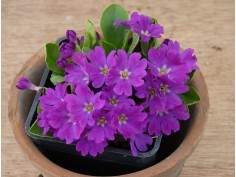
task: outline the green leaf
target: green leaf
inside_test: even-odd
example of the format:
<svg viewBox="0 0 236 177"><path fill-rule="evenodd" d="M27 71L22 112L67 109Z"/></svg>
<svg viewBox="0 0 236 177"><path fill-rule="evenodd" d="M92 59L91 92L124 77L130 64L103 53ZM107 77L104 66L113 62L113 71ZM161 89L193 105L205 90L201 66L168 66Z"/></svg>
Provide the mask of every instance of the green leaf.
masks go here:
<svg viewBox="0 0 236 177"><path fill-rule="evenodd" d="M181 94L179 96L184 103L184 104L188 106L193 105L199 102L200 101L200 97L196 91L193 87L189 87L189 88L188 92Z"/></svg>
<svg viewBox="0 0 236 177"><path fill-rule="evenodd" d="M121 7L121 6L117 4L113 4L106 9L105 10L102 15L100 24L105 41L106 41L112 44L117 48L122 48L125 37L126 29L121 25L114 25L114 22L117 20L122 20L124 21L129 19L129 16L126 10Z"/></svg>
<svg viewBox="0 0 236 177"><path fill-rule="evenodd" d="M65 78L62 76L55 73L52 73L52 74L50 79L53 84L56 85L56 83L61 83L65 81Z"/></svg>
<svg viewBox="0 0 236 177"><path fill-rule="evenodd" d="M150 47L149 48L153 47L157 49L158 47L158 39L157 38L153 38L150 43Z"/></svg>
<svg viewBox="0 0 236 177"><path fill-rule="evenodd" d="M37 109L37 114L41 113L42 112L42 108L41 108L40 104L38 104Z"/></svg>
<svg viewBox="0 0 236 177"><path fill-rule="evenodd" d="M94 26L91 21L87 20L86 23L87 29L86 33L90 35L90 41L91 39L90 44L91 42L90 46L86 46L92 48L94 47L94 46L97 42L97 37L96 32L94 28ZM86 38L85 39L86 41Z"/></svg>
<svg viewBox="0 0 236 177"><path fill-rule="evenodd" d="M81 47L78 45L76 45L76 52L81 51Z"/></svg>
<svg viewBox="0 0 236 177"><path fill-rule="evenodd" d="M131 45L129 47L128 53L132 53L137 45L139 41L139 36L135 33L133 33L133 36Z"/></svg>
<svg viewBox="0 0 236 177"><path fill-rule="evenodd" d="M195 73L195 70L192 71L192 72L187 75L190 77L188 81L185 83L187 84L191 81Z"/></svg>
<svg viewBox="0 0 236 177"><path fill-rule="evenodd" d="M107 55L113 50L117 50L115 46L112 44L105 41L102 41L101 44L105 51L106 55Z"/></svg>
<svg viewBox="0 0 236 177"><path fill-rule="evenodd" d="M157 19L153 18L152 19L152 24L158 24L158 23Z"/></svg>
<svg viewBox="0 0 236 177"><path fill-rule="evenodd" d="M149 42L141 42L141 46L142 52L146 57L147 55L149 46Z"/></svg>
<svg viewBox="0 0 236 177"><path fill-rule="evenodd" d="M131 31L130 30L126 30L126 32L124 42L122 48L122 49L126 50L128 44L129 38L130 40L130 35Z"/></svg>
<svg viewBox="0 0 236 177"><path fill-rule="evenodd" d="M82 52L86 54L87 54L89 50L92 50L88 47L83 47Z"/></svg>
<svg viewBox="0 0 236 177"><path fill-rule="evenodd" d="M45 58L47 67L52 71L60 75L63 75L64 74L64 70L58 67L56 61L57 63L58 58L60 57L59 46L59 45L52 43L48 43L47 45L46 43L45 50Z"/></svg>
<svg viewBox="0 0 236 177"><path fill-rule="evenodd" d="M83 46L82 49L83 52L84 48L92 48L92 38L90 34L89 33L85 33Z"/></svg>
<svg viewBox="0 0 236 177"><path fill-rule="evenodd" d="M53 138L51 134L49 133L48 133L44 136L43 134L42 136L43 129L44 128L42 128L37 125L38 119L36 119L36 120L30 128L29 132L33 135L35 136L47 138Z"/></svg>

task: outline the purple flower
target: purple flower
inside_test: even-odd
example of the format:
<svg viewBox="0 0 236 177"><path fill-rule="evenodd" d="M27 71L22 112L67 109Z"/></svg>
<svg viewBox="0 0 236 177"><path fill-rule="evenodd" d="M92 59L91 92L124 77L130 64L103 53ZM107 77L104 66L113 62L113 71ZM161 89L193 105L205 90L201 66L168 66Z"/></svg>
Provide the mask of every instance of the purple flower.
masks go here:
<svg viewBox="0 0 236 177"><path fill-rule="evenodd" d="M71 57L73 54L75 50L76 46L74 42L70 41L71 42L66 43L68 42L63 42L61 46L60 47L60 51L61 57L67 59L67 58L71 58Z"/></svg>
<svg viewBox="0 0 236 177"><path fill-rule="evenodd" d="M168 45L168 44L170 40L170 39L167 38L165 39L164 40L160 46L163 47L164 45Z"/></svg>
<svg viewBox="0 0 236 177"><path fill-rule="evenodd" d="M181 53L182 58L183 56L184 61L189 67L191 70L198 70L199 68L196 64L197 60L196 56L194 54L194 49L189 48L185 50Z"/></svg>
<svg viewBox="0 0 236 177"><path fill-rule="evenodd" d="M160 47L157 51L155 48L151 48L148 52L148 57L150 61L148 65L151 70L152 74L158 77L160 77L167 76L171 81L183 84L187 81L188 81L189 77L187 73L191 72L191 71L187 64L185 64L183 59L179 53L175 50L171 49L171 50L164 47Z"/></svg>
<svg viewBox="0 0 236 177"><path fill-rule="evenodd" d="M72 59L73 63L69 65L65 68L66 73L65 78L66 82L70 83L76 86L77 85L84 86L88 85L89 81L89 77L86 71L85 66L87 62L88 62L86 56L81 52L77 52L79 53L75 53L72 55Z"/></svg>
<svg viewBox="0 0 236 177"><path fill-rule="evenodd" d="M88 63L86 67L86 69L89 75L89 77L92 82L93 87L98 88L99 88L103 85L106 80L109 73L111 67L112 67L116 64L114 56L115 52L114 50L110 52L110 53L107 58L103 48L99 46L98 46L93 50L88 51L88 59L89 59L91 63Z"/></svg>
<svg viewBox="0 0 236 177"><path fill-rule="evenodd" d="M80 127L84 128L86 125L93 126L95 123L95 121L92 115L93 111L101 109L104 106L105 102L105 100L100 100L101 92L99 92L95 94L87 87L83 87L77 86L75 90L75 94L68 94L65 98L66 103L67 101L67 107L72 117L77 117L79 118L78 122L79 122Z"/></svg>
<svg viewBox="0 0 236 177"><path fill-rule="evenodd" d="M77 44L79 44L79 40L77 38L76 32L73 30L67 30L66 32L66 36L68 40L73 42Z"/></svg>
<svg viewBox="0 0 236 177"><path fill-rule="evenodd" d="M163 109L164 107L164 99L161 97L160 96L159 89L158 91L159 86L156 80L155 80L153 75L149 72L147 72L147 74L145 78L145 83L141 86L136 88L136 92L137 91L135 95L139 98L146 98L146 100L143 105L145 107L149 107L149 111L152 112L154 112L158 109Z"/></svg>
<svg viewBox="0 0 236 177"><path fill-rule="evenodd" d="M106 86L108 87L103 87L101 98L105 100L106 100L106 102L104 108L106 110L113 110L115 108L119 107L121 104L126 103L131 104L129 105L134 106L135 104L134 100L124 95L118 95L114 92L112 87L110 87Z"/></svg>
<svg viewBox="0 0 236 177"><path fill-rule="evenodd" d="M182 55L181 56L183 59L184 63L186 63L190 69L191 70L190 73L192 70L196 70L199 69L197 65L196 66L197 59L195 55L194 54L194 49L189 48L184 50L181 54L180 47L180 46L178 42L176 41L174 41L167 39L166 38L162 44L162 47L166 47L169 50L174 50L178 53Z"/></svg>
<svg viewBox="0 0 236 177"><path fill-rule="evenodd" d="M43 110L54 110L58 107L64 102L64 98L67 93L67 84L56 83L55 90L51 88L47 88L46 91L45 95L42 95L39 99L40 105Z"/></svg>
<svg viewBox="0 0 236 177"><path fill-rule="evenodd" d="M125 103L121 105L120 106L119 108L114 110L113 118L112 122L117 129L120 134L126 139L129 138L131 139L135 137L135 134L142 133L144 126L143 122L144 122L147 116L147 113L143 112L143 107L139 106L131 106L128 104Z"/></svg>
<svg viewBox="0 0 236 177"><path fill-rule="evenodd" d="M81 137L78 141L76 145L76 150L79 152L81 152L82 156L85 156L89 154L94 157L98 155L96 154L102 154L104 152L104 148L109 145L108 144L106 141L104 141L100 143L96 143L95 141L89 140L88 139L88 135L89 133L87 132L82 136Z"/></svg>
<svg viewBox="0 0 236 177"><path fill-rule="evenodd" d="M43 132L44 136L49 130L53 130L53 136L58 138L62 140L66 140L66 143L69 144L76 140L80 139L80 135L84 129L84 127L81 127L78 122L79 122L78 117L72 117L67 108L67 106L65 100L64 100L67 95L67 84L56 83L55 90L54 90L50 88L47 89L45 95L41 96L39 99L40 103L39 103L42 109L42 111L38 116L39 120L38 122L38 126L44 128Z"/></svg>
<svg viewBox="0 0 236 177"><path fill-rule="evenodd" d="M39 120L38 122L38 126L44 128L43 134L45 135L47 132L49 130L53 132L53 136L66 141L67 145L79 139L82 132L83 132L84 128L80 127L78 123L78 117L72 117L69 112L66 106L66 102L62 102L64 103L59 104L55 110L43 110L38 116Z"/></svg>
<svg viewBox="0 0 236 177"><path fill-rule="evenodd" d="M35 86L31 81L30 81L26 78L24 77L20 77L16 85L16 88L22 90L33 90L38 91L42 88L40 87Z"/></svg>
<svg viewBox="0 0 236 177"><path fill-rule="evenodd" d="M116 64L115 66L111 68L110 72L106 80L106 84L109 85L115 85L114 88L114 92L119 95L122 95L123 93L127 96L131 96L132 94L132 86L137 87L141 86L144 82L142 78L146 75L146 71L147 63L146 59L141 59L141 54L139 53L133 53L129 55L123 50L119 49L121 50L118 50L118 54L116 57Z"/></svg>
<svg viewBox="0 0 236 177"><path fill-rule="evenodd" d="M187 120L190 116L186 111L186 106L183 104L180 105L173 108L169 108L167 104L164 110L157 110L157 112L155 114L151 115L150 114L148 118L150 121L148 127L148 133L151 135L156 134L154 135L159 136L163 133L166 135L170 135L171 133L171 131L176 132L180 129L179 119L180 120Z"/></svg>
<svg viewBox="0 0 236 177"><path fill-rule="evenodd" d="M57 60L57 63L58 67L63 68L64 68L69 65L68 61L65 59L61 57Z"/></svg>
<svg viewBox="0 0 236 177"><path fill-rule="evenodd" d="M148 150L148 149L147 145L151 145L153 141L152 137L148 136L150 135L142 134L136 134L134 138L130 140L130 144L131 150L133 156L137 156L138 154L138 150L144 152Z"/></svg>
<svg viewBox="0 0 236 177"><path fill-rule="evenodd" d="M37 125L42 128L43 128L43 130L42 135L45 136L50 129L50 125L49 122L50 120L49 115L48 117L50 111L46 110L44 111L43 111L40 113L39 113L37 117L38 117L38 120Z"/></svg>
<svg viewBox="0 0 236 177"><path fill-rule="evenodd" d="M85 70L86 65L88 62L86 55L82 52L77 52L73 53L73 54L71 58L73 63L74 63L82 68L84 68Z"/></svg>
<svg viewBox="0 0 236 177"><path fill-rule="evenodd" d="M160 97L163 97L161 98L166 100L165 101L169 108L171 108L179 105L182 104L182 100L176 95L179 94L184 93L188 91L188 86L187 86L183 84L176 83L170 80L167 77L163 76L165 77L157 78L157 81L158 85L157 89L159 93ZM151 110L150 113L153 113Z"/></svg>
<svg viewBox="0 0 236 177"><path fill-rule="evenodd" d="M160 38L162 33L164 33L164 29L161 25L157 24L152 24L152 20L150 17L143 15L138 15L137 11L136 13L135 11L131 16L131 17L130 21L117 21L116 20L115 25L122 25L132 30L138 34L141 38L142 41L145 42L149 41L151 38L152 37L156 38Z"/></svg>
<svg viewBox="0 0 236 177"><path fill-rule="evenodd" d="M96 143L100 143L106 140L106 139L110 140L114 140L114 133L116 132L116 128L113 126L112 126L111 122L112 118L110 113L107 113L103 110L98 110L100 111L96 111L93 113L93 117L95 121L95 123L93 127L92 127L88 134L88 140L92 140L96 142Z"/></svg>

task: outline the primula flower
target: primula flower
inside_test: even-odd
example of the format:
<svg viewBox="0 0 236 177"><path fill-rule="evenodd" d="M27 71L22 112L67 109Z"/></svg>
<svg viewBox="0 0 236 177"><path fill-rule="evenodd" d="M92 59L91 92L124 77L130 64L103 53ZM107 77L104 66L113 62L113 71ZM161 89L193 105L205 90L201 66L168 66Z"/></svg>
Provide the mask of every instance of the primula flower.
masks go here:
<svg viewBox="0 0 236 177"><path fill-rule="evenodd" d="M91 62L87 64L86 69L89 75L89 77L92 82L93 87L98 88L100 88L104 83L105 82L110 70L110 68L114 66L116 62L114 56L115 52L114 50L110 52L110 53L107 58L103 48L99 46L98 46L93 50L88 51L88 58L90 61Z"/></svg>
<svg viewBox="0 0 236 177"><path fill-rule="evenodd" d="M148 57L150 61L148 65L151 70L152 74L158 77L166 76L172 81L183 84L189 79L189 76L186 74L192 71L184 61L180 54L175 50L171 49L168 49L164 47L160 47L159 49L151 48L148 52Z"/></svg>
<svg viewBox="0 0 236 177"><path fill-rule="evenodd" d="M139 53L133 53L129 55L123 50L119 49L117 53L116 60L116 64L115 66L111 68L110 72L106 80L106 84L111 86L114 85L114 92L119 95L125 94L127 96L131 96L132 94L132 86L137 87L141 86L144 82L142 78L146 75L146 71L147 63L146 59L141 59L141 54Z"/></svg>
<svg viewBox="0 0 236 177"><path fill-rule="evenodd" d="M148 150L148 149L147 145L151 145L153 141L152 137L148 135L144 134L136 134L134 138L130 140L130 144L131 150L133 156L137 156L138 154L138 150L144 152Z"/></svg>
<svg viewBox="0 0 236 177"><path fill-rule="evenodd" d="M151 135L156 134L154 135L159 136L163 133L166 135L170 135L171 133L171 131L176 132L180 129L180 125L178 120L187 120L190 116L186 111L186 106L183 104L180 105L173 108L169 108L167 104L165 108L166 109L156 111L156 113L152 115L149 115L148 119L150 120L148 127L148 133Z"/></svg>
<svg viewBox="0 0 236 177"><path fill-rule="evenodd" d="M181 54L180 48L179 42L170 40L169 39L165 39L162 44L161 46L163 47L167 47L170 50L174 50L180 54L182 55L180 56L182 57L184 62L188 65L191 71L194 70L200 69L199 68L196 64L197 60L196 56L194 54L194 49L189 48L184 50Z"/></svg>
<svg viewBox="0 0 236 177"><path fill-rule="evenodd" d="M47 88L46 91L45 95L42 95L39 99L40 105L43 110L53 110L58 109L56 108L60 106L60 104L64 102L64 98L67 93L67 84L56 83L55 90L51 88Z"/></svg>
<svg viewBox="0 0 236 177"><path fill-rule="evenodd" d="M106 141L104 141L100 143L96 143L95 141L89 140L88 141L88 136L89 132L85 132L78 141L76 145L76 150L79 152L81 152L82 156L85 156L89 154L94 157L98 155L96 154L102 154L104 152L104 148L109 145L108 144Z"/></svg>
<svg viewBox="0 0 236 177"><path fill-rule="evenodd" d="M43 128L43 130L42 135L45 136L50 129L50 125L49 122L50 120L49 115L48 117L50 111L46 110L44 111L43 111L40 113L39 113L37 117L38 117L38 120L37 125L42 128Z"/></svg>
<svg viewBox="0 0 236 177"><path fill-rule="evenodd" d="M116 132L116 128L111 124L112 117L110 113L108 113L103 110L98 110L93 113L93 117L95 121L95 123L94 125L91 129L88 134L88 140L93 140L97 143L100 143L106 140L106 139L110 140L114 140L114 133Z"/></svg>
<svg viewBox="0 0 236 177"><path fill-rule="evenodd" d="M164 107L164 101L160 94L160 93L158 89L158 84L156 80L155 80L153 75L149 72L147 72L147 74L145 77L145 82L142 86L135 88L137 92L136 93L135 95L139 98L145 98L146 100L142 105L145 107L149 107L149 111L151 112L155 112L158 109L163 109Z"/></svg>
<svg viewBox="0 0 236 177"><path fill-rule="evenodd" d="M41 87L38 87L36 86L30 81L26 78L24 77L20 77L16 85L17 88L21 90L31 90L40 91Z"/></svg>
<svg viewBox="0 0 236 177"><path fill-rule="evenodd" d="M76 86L77 85L83 86L88 85L89 81L89 77L86 71L85 67L86 63L88 63L86 56L81 52L77 52L72 55L72 61L73 63L69 65L65 68L66 73L65 78L66 82L70 83Z"/></svg>
<svg viewBox="0 0 236 177"><path fill-rule="evenodd" d="M75 50L76 46L74 42L70 41L71 42L63 42L61 46L60 47L60 51L61 57L67 59L67 58L71 58L71 57L73 54Z"/></svg>
<svg viewBox="0 0 236 177"><path fill-rule="evenodd" d="M72 117L79 117L79 121L78 119L79 125L83 128L87 126L85 125L93 126L95 122L94 118L93 118L92 114L95 110L99 110L100 109L104 106L105 102L105 100L100 100L101 92L99 92L95 94L87 87L83 87L77 86L75 90L75 94L70 94L66 95L65 100L67 103L67 107Z"/></svg>
<svg viewBox="0 0 236 177"><path fill-rule="evenodd" d="M68 40L74 42L75 44L79 44L79 40L77 38L76 32L73 30L67 30L66 32L66 36Z"/></svg>
<svg viewBox="0 0 236 177"><path fill-rule="evenodd" d="M118 132L126 139L129 138L131 139L134 138L135 134L142 133L144 124L143 123L145 120L147 116L147 113L143 112L143 107L141 106L131 106L128 104L125 103L121 105L120 106L119 108L114 110L113 119L112 121L115 127L117 127Z"/></svg>
<svg viewBox="0 0 236 177"><path fill-rule="evenodd" d="M183 84L176 83L170 80L167 77L163 76L165 77L157 78L157 82L158 86L157 89L160 95L160 97L163 97L161 98L166 100L165 101L169 108L171 108L179 105L182 104L182 101L177 94L179 94L184 93L188 91L188 86L187 86ZM153 113L151 110L150 113Z"/></svg>
<svg viewBox="0 0 236 177"><path fill-rule="evenodd" d="M110 111L118 107L123 103L127 103L133 106L135 105L135 103L133 99L126 97L128 96L122 95L118 95L113 91L113 87L105 86L107 87L103 87L101 98L105 100L106 100L106 102L104 108L106 110L110 110Z"/></svg>
<svg viewBox="0 0 236 177"><path fill-rule="evenodd" d="M58 67L60 68L64 68L69 65L68 61L64 58L60 57L59 58L56 63L57 63Z"/></svg>
<svg viewBox="0 0 236 177"><path fill-rule="evenodd" d="M66 106L65 102L63 102L54 110L43 110L38 116L39 120L38 122L38 126L44 128L43 133L45 135L49 129L53 134L53 136L66 141L66 144L70 144L74 141L79 139L80 138L80 134L83 132L84 128L81 128L78 123L78 117L72 117L69 112Z"/></svg>
<svg viewBox="0 0 236 177"><path fill-rule="evenodd" d="M115 25L122 25L132 30L138 34L141 38L142 41L145 42L149 41L151 38L152 37L156 38L160 38L162 33L164 33L164 29L161 25L157 24L152 24L152 20L150 17L143 15L139 15L137 14L139 13L136 12L132 13L130 21L123 21L117 20L115 23Z"/></svg>
<svg viewBox="0 0 236 177"><path fill-rule="evenodd" d="M50 88L47 89L45 95L41 96L39 99L40 103L39 103L42 109L42 112L38 114L39 121L38 122L38 126L44 128L43 133L43 135L47 135L45 134L50 130L54 130L54 136L59 138L62 140L66 140L66 143L69 144L78 139L84 128L80 126L79 122L78 117L72 117L67 108L66 103L64 99L67 94L66 87L67 89L67 84L62 85L64 84L57 83L54 90Z"/></svg>

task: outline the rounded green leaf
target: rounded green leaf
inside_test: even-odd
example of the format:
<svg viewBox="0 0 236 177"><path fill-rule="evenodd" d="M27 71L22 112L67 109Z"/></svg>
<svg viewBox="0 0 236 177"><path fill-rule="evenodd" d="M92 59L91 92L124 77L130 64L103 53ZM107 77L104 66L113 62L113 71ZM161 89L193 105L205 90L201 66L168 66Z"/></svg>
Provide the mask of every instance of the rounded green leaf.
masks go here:
<svg viewBox="0 0 236 177"><path fill-rule="evenodd" d="M52 71L60 75L63 75L64 74L64 70L58 67L56 61L57 63L58 58L60 57L59 46L59 45L52 43L48 43L47 45L46 43L45 50L45 58L47 67Z"/></svg>
<svg viewBox="0 0 236 177"><path fill-rule="evenodd" d="M65 81L65 78L62 76L55 73L52 73L52 74L50 79L53 84L56 85L56 83L61 83Z"/></svg>
<svg viewBox="0 0 236 177"><path fill-rule="evenodd" d="M189 87L189 90L185 93L179 95L179 96L185 105L189 106L192 105L196 104L200 101L200 97L197 92L193 87Z"/></svg>
<svg viewBox="0 0 236 177"><path fill-rule="evenodd" d="M106 55L107 55L113 50L117 50L114 45L107 42L106 41L102 41L101 44L105 51Z"/></svg>
<svg viewBox="0 0 236 177"><path fill-rule="evenodd" d="M124 41L126 31L124 27L119 25L120 26L115 26L114 23L117 20L128 20L129 17L127 11L117 4L113 4L110 6L103 12L100 24L105 41L112 44L117 48L122 48Z"/></svg>

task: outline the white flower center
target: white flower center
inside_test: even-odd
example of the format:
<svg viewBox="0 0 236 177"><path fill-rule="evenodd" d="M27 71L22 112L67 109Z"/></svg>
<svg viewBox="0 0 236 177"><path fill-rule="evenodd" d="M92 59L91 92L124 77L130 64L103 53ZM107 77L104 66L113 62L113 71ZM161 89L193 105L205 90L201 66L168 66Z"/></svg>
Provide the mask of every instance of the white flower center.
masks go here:
<svg viewBox="0 0 236 177"><path fill-rule="evenodd" d="M160 75L164 75L169 73L171 70L169 67L168 69L166 65L162 65L164 66L161 68L157 68Z"/></svg>
<svg viewBox="0 0 236 177"><path fill-rule="evenodd" d="M166 110L164 111L157 111L157 115L161 116L161 118L164 114L168 114L168 111Z"/></svg>
<svg viewBox="0 0 236 177"><path fill-rule="evenodd" d="M131 72L128 71L128 69L123 70L125 71L120 71L120 78L123 79L128 79L131 73Z"/></svg>
<svg viewBox="0 0 236 177"><path fill-rule="evenodd" d="M99 68L101 69L101 74L106 75L107 75L109 70L108 69L107 65L106 64L103 68Z"/></svg>
<svg viewBox="0 0 236 177"><path fill-rule="evenodd" d="M118 116L120 126L122 124L126 124L128 122L126 122L128 118L123 114L122 114Z"/></svg>
<svg viewBox="0 0 236 177"><path fill-rule="evenodd" d="M89 113L93 111L94 108L92 104L90 102L89 104L85 103L84 111Z"/></svg>
<svg viewBox="0 0 236 177"><path fill-rule="evenodd" d="M145 31L141 30L141 34L146 36L150 36L149 32L147 30Z"/></svg>
<svg viewBox="0 0 236 177"><path fill-rule="evenodd" d="M165 94L170 92L169 88L168 90L168 85L165 85L161 84L161 88L160 86L161 91Z"/></svg>

